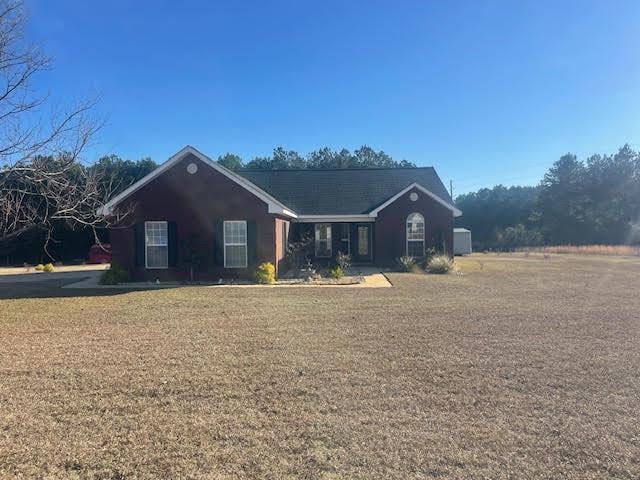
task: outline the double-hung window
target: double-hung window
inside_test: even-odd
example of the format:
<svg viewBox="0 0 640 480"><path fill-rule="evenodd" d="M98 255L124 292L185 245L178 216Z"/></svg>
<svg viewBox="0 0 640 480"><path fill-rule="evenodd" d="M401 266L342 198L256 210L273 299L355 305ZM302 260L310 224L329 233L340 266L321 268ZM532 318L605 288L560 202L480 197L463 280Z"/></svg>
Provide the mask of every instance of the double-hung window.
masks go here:
<svg viewBox="0 0 640 480"><path fill-rule="evenodd" d="M420 257L424 256L425 248L425 226L424 217L418 213L412 213L407 218L406 224L407 256L414 257Z"/></svg>
<svg viewBox="0 0 640 480"><path fill-rule="evenodd" d="M224 264L225 268L247 268L247 221L224 221Z"/></svg>
<svg viewBox="0 0 640 480"><path fill-rule="evenodd" d="M315 224L315 256L321 258L330 258L332 254L331 233L331 224Z"/></svg>
<svg viewBox="0 0 640 480"><path fill-rule="evenodd" d="M168 268L168 222L164 221L149 221L145 223L145 265L147 269L163 269Z"/></svg>

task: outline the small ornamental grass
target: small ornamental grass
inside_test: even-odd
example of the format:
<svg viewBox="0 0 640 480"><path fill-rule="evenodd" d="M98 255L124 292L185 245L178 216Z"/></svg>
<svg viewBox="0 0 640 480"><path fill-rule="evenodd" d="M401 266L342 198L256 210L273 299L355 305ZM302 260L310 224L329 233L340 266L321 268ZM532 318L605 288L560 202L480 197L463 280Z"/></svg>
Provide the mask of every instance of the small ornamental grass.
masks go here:
<svg viewBox="0 0 640 480"><path fill-rule="evenodd" d="M99 279L99 284L104 285L115 285L128 282L130 280L129 273L122 267L116 263L112 263L109 269L105 270L101 275Z"/></svg>
<svg viewBox="0 0 640 480"><path fill-rule="evenodd" d="M405 272L417 273L420 272L420 269L416 262L415 258L410 256L403 256L398 258L396 262L400 271Z"/></svg>
<svg viewBox="0 0 640 480"><path fill-rule="evenodd" d="M332 267L328 270L328 272L330 277L337 280L341 279L344 275L344 271L342 267L340 265L336 265Z"/></svg>
<svg viewBox="0 0 640 480"><path fill-rule="evenodd" d="M435 255L429 262L426 267L427 273L436 274L445 274L450 272L453 268L453 262L448 256L444 255Z"/></svg>
<svg viewBox="0 0 640 480"><path fill-rule="evenodd" d="M424 257L421 257L419 262L417 262L422 269L425 271L427 267L432 258L437 255L437 251L434 247L430 247L425 250L425 254Z"/></svg>
<svg viewBox="0 0 640 480"><path fill-rule="evenodd" d="M255 273L255 279L257 283L264 284L271 284L275 283L276 278L275 271L275 267L271 262L266 262L259 265Z"/></svg>

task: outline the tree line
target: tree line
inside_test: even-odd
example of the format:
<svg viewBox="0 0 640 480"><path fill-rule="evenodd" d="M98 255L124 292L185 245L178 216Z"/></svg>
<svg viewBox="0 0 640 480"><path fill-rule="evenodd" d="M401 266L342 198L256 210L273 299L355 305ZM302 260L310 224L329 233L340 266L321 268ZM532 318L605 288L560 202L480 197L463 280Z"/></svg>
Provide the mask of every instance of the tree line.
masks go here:
<svg viewBox="0 0 640 480"><path fill-rule="evenodd" d="M233 153L227 153L218 157L218 163L234 171L245 169L275 170L290 169L331 169L362 168L405 168L416 167L414 163L404 160L397 161L383 151L377 151L366 145L364 145L352 152L347 149L335 151L327 147L313 151L304 156L293 150L287 150L282 147L274 148L272 156L256 157L245 163L241 157Z"/></svg>
<svg viewBox="0 0 640 480"><path fill-rule="evenodd" d="M276 147L271 156L258 156L246 162L238 155L234 153L226 153L216 158L219 164L233 171L246 170L317 169L333 169L392 168L416 168L415 164L406 160L397 161L383 151L376 151L366 144L352 152L347 149L335 151L327 147L316 150L304 155L292 150L287 150L282 147ZM121 191L153 170L159 165L149 157L137 161L123 159L117 155L112 154L101 157L91 168L102 173L104 178Z"/></svg>
<svg viewBox="0 0 640 480"><path fill-rule="evenodd" d="M580 161L574 154L566 154L554 163L537 186L519 186L507 187L500 185L461 195L456 198L456 204L463 212L463 216L457 219L457 225L470 228L475 249L481 250L490 249L509 250L523 246L577 244L640 244L640 154L628 145L623 145L614 155L597 154Z"/></svg>

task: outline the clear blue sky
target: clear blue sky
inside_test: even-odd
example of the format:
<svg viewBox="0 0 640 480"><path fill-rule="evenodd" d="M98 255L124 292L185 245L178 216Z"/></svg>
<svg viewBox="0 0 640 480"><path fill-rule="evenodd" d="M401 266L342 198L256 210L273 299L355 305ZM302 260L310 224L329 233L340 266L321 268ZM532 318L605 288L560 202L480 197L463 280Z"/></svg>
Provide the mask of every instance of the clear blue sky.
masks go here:
<svg viewBox="0 0 640 480"><path fill-rule="evenodd" d="M108 119L92 155L110 152L133 160L147 155L160 162L188 143L213 157L230 150L246 158L268 154L278 145L304 153L322 146L356 148L364 143L420 165L434 165L446 183L452 177L457 193L496 183L535 184L552 162L568 150L582 156L597 152L611 152L626 142L640 147L640 1L627 1L397 1L213 1L191 2L157 1L70 1L26 0L31 17L29 33L56 60L54 69L38 80L38 87L46 88L60 101L100 94L99 113Z"/></svg>

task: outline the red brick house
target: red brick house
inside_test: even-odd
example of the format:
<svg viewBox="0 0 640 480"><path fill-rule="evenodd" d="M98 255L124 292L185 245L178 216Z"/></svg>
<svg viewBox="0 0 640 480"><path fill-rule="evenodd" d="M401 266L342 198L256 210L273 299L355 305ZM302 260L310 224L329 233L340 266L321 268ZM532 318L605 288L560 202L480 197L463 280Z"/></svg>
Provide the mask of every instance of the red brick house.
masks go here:
<svg viewBox="0 0 640 480"><path fill-rule="evenodd" d="M179 279L187 276L186 258L199 258L198 278L214 279L221 277L248 276L260 262L271 262L279 269L285 256L287 244L309 234L313 239L311 255L313 263L329 262L339 251L351 254L355 263L391 266L399 256L407 255L419 257L431 246L453 253L453 218L462 214L453 204L447 191L433 168L297 170L251 170L231 172L192 147L186 147L151 173L112 199L103 209L107 215L121 208L131 210L124 223L110 230L113 260L128 270L136 280Z"/></svg>

